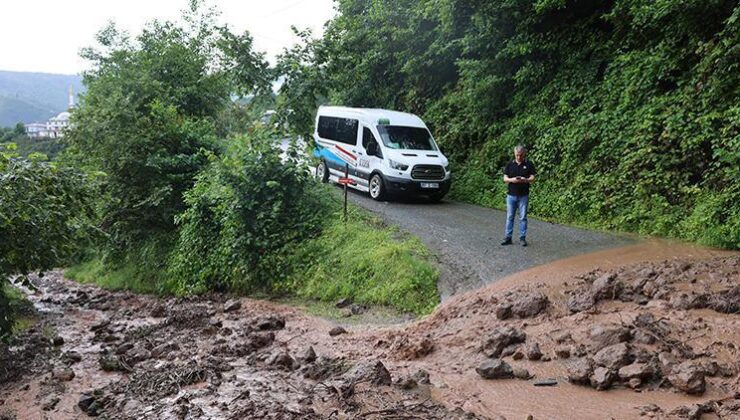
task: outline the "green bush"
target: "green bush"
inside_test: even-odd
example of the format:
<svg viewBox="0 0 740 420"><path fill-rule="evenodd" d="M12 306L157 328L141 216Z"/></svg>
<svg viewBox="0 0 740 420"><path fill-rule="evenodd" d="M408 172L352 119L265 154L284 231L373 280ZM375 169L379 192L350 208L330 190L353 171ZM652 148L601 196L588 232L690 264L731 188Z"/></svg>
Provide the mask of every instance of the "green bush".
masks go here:
<svg viewBox="0 0 740 420"><path fill-rule="evenodd" d="M0 145L0 310L0 338L9 333L12 325L11 313L5 286L10 276L19 275L21 282L25 282L27 274L34 271L43 271L73 261L83 247L88 244L93 232L94 215L93 211L94 183L83 173L51 163L18 158L14 152L15 146Z"/></svg>
<svg viewBox="0 0 740 420"><path fill-rule="evenodd" d="M316 185L293 147L285 158L268 132L258 131L249 136L234 138L226 152L220 157L210 155L211 163L197 176L195 186L185 194L185 202L188 207L176 220L178 225L178 240L170 260L170 279L168 288L178 293L198 293L208 290L235 290L245 292L259 290L270 290L273 280L282 276L285 268L275 262L275 255L288 244L298 242L316 234L320 228L322 208Z"/></svg>

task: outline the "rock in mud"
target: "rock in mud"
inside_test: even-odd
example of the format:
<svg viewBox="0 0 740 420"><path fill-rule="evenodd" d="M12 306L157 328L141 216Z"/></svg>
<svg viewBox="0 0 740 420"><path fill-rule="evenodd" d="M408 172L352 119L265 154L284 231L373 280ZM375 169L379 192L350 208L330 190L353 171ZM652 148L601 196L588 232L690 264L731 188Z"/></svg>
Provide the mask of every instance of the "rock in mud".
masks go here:
<svg viewBox="0 0 740 420"><path fill-rule="evenodd" d="M566 303L568 308L570 312L574 313L583 312L593 308L596 303L596 300L593 294L589 291L578 290L571 293Z"/></svg>
<svg viewBox="0 0 740 420"><path fill-rule="evenodd" d="M654 370L649 364L645 363L634 363L623 367L619 369L618 374L619 378L624 381L628 381L634 378L642 380L647 380L651 378L654 374Z"/></svg>
<svg viewBox="0 0 740 420"><path fill-rule="evenodd" d="M483 379L505 379L514 377L513 370L509 364L500 359L486 360L478 367L477 366L476 371Z"/></svg>
<svg viewBox="0 0 740 420"><path fill-rule="evenodd" d="M553 338L555 342L559 344L572 343L574 342L570 333L570 332L565 331L561 331L553 334Z"/></svg>
<svg viewBox="0 0 740 420"><path fill-rule="evenodd" d="M166 309L164 305L158 304L153 307L153 308L150 312L150 316L154 318L160 318L165 317L167 313Z"/></svg>
<svg viewBox="0 0 740 420"><path fill-rule="evenodd" d="M706 388L705 374L701 366L689 361L674 367L672 374L668 376L668 379L673 386L680 390L689 394L700 395L704 393Z"/></svg>
<svg viewBox="0 0 740 420"><path fill-rule="evenodd" d="M126 353L126 360L131 364L135 364L151 358L152 356L151 352L141 345L137 345Z"/></svg>
<svg viewBox="0 0 740 420"><path fill-rule="evenodd" d="M42 406L42 410L45 411L50 411L54 409L60 401L60 398L56 396L49 396L43 401Z"/></svg>
<svg viewBox="0 0 740 420"><path fill-rule="evenodd" d="M274 342L275 336L273 332L265 332L261 333L250 333L247 337L247 347L251 349L250 352L270 345Z"/></svg>
<svg viewBox="0 0 740 420"><path fill-rule="evenodd" d="M69 351L64 353L61 358L63 363L70 365L80 362L82 360L82 356L77 352L73 351Z"/></svg>
<svg viewBox="0 0 740 420"><path fill-rule="evenodd" d="M592 343L591 348L597 352L602 349L609 346L629 341L631 334L629 329L620 325L612 324L604 324L600 325L597 325L590 330L590 339Z"/></svg>
<svg viewBox="0 0 740 420"><path fill-rule="evenodd" d="M606 347L595 354L594 360L597 365L605 367L615 371L626 365L630 362L629 357L629 346L625 343L621 343Z"/></svg>
<svg viewBox="0 0 740 420"><path fill-rule="evenodd" d="M53 370L52 377L57 380L65 382L73 380L75 376L75 374L73 370L69 368L62 368Z"/></svg>
<svg viewBox="0 0 740 420"><path fill-rule="evenodd" d="M507 303L506 303L498 305L495 313L498 320L505 320L511 318L512 314L512 305L511 305Z"/></svg>
<svg viewBox="0 0 740 420"><path fill-rule="evenodd" d="M512 367L513 376L519 379L528 380L532 378L533 378L533 376L527 369L519 367L514 367L513 369Z"/></svg>
<svg viewBox="0 0 740 420"><path fill-rule="evenodd" d="M422 338L416 338L405 336L399 336L401 337L396 337L391 345L390 351L398 358L402 360L415 360L423 357L433 352L435 347L434 342L430 339L426 337Z"/></svg>
<svg viewBox="0 0 740 420"><path fill-rule="evenodd" d="M710 299L708 305L711 309L721 313L732 314L740 313L740 285L727 290L716 293Z"/></svg>
<svg viewBox="0 0 740 420"><path fill-rule="evenodd" d="M671 374L673 370L674 366L678 364L677 358L672 354L668 352L662 352L658 354L658 361L660 365L660 369L663 375L663 376L667 376Z"/></svg>
<svg viewBox="0 0 740 420"><path fill-rule="evenodd" d="M527 318L536 316L547 308L549 301L546 295L540 292L534 292L532 293L527 293L516 298L513 302L511 309L512 314L520 318Z"/></svg>
<svg viewBox="0 0 740 420"><path fill-rule="evenodd" d="M603 299L615 299L619 294L622 287L621 282L618 281L616 273L607 273L597 278L593 283L591 287L591 293L594 297L596 301Z"/></svg>
<svg viewBox="0 0 740 420"><path fill-rule="evenodd" d="M420 384L426 384L426 385L430 384L430 378L429 374L426 370L420 369L419 370L415 372L413 376L412 376L415 381Z"/></svg>
<svg viewBox="0 0 740 420"><path fill-rule="evenodd" d="M56 335L52 340L52 344L55 346L62 346L65 342L63 338L63 337Z"/></svg>
<svg viewBox="0 0 740 420"><path fill-rule="evenodd" d="M374 385L392 385L391 376L389 372L382 362L378 361L361 361L346 373L342 377L347 381L353 383L368 382Z"/></svg>
<svg viewBox="0 0 740 420"><path fill-rule="evenodd" d="M315 361L317 357L317 356L312 346L309 346L302 352L297 356L298 360L305 363L311 363Z"/></svg>
<svg viewBox="0 0 740 420"><path fill-rule="evenodd" d="M487 357L500 357L504 349L510 345L524 342L526 338L526 333L509 326L495 328L490 335L483 342L481 350Z"/></svg>
<svg viewBox="0 0 740 420"><path fill-rule="evenodd" d="M111 322L110 319L105 318L107 319L103 319L97 323L93 324L90 328L90 331L94 332L101 331L105 329L109 326Z"/></svg>
<svg viewBox="0 0 740 420"><path fill-rule="evenodd" d="M125 354L135 347L133 342L126 342L119 345L115 348L115 353L119 355Z"/></svg>
<svg viewBox="0 0 740 420"><path fill-rule="evenodd" d="M333 337L343 334L346 334L347 332L344 328L340 326L336 326L329 331L329 335Z"/></svg>
<svg viewBox="0 0 740 420"><path fill-rule="evenodd" d="M555 355L560 359L566 359L570 358L571 352L571 347L562 345L558 346L555 350Z"/></svg>
<svg viewBox="0 0 740 420"><path fill-rule="evenodd" d="M271 366L278 367L287 370L293 370L296 364L295 360L288 353L284 351L277 351L270 356L267 360L266 363Z"/></svg>
<svg viewBox="0 0 740 420"><path fill-rule="evenodd" d="M124 363L123 364L119 357L111 355L102 355L98 360L102 370L110 372L111 371L127 371L129 370Z"/></svg>
<svg viewBox="0 0 740 420"><path fill-rule="evenodd" d="M285 326L285 318L278 316L268 316L258 319L255 325L256 325L257 329L262 330L270 330L270 331L283 329Z"/></svg>
<svg viewBox="0 0 740 420"><path fill-rule="evenodd" d="M503 358L504 357L513 356L519 349L519 344L513 344L504 348L500 354L499 357Z"/></svg>
<svg viewBox="0 0 740 420"><path fill-rule="evenodd" d="M95 416L99 414L94 408L93 406L97 398L93 394L85 393L80 396L78 403L78 407L85 413L91 416Z"/></svg>
<svg viewBox="0 0 740 420"><path fill-rule="evenodd" d="M568 378L571 383L586 385L590 384L590 378L594 368L593 360L589 358L581 358L569 363L567 367L568 369Z"/></svg>
<svg viewBox="0 0 740 420"><path fill-rule="evenodd" d="M226 312L232 312L241 309L241 301L237 299L229 299L224 305L223 311Z"/></svg>
<svg viewBox="0 0 740 420"><path fill-rule="evenodd" d="M304 378L321 381L346 371L346 367L343 360L330 358L329 357L321 356L313 363L303 366L300 371Z"/></svg>
<svg viewBox="0 0 740 420"><path fill-rule="evenodd" d="M167 342L169 343L164 343L152 348L151 353L151 357L158 358L166 356L171 352L176 351L180 349L179 345L176 343Z"/></svg>
<svg viewBox="0 0 740 420"><path fill-rule="evenodd" d="M524 350L527 359L532 360L540 360L542 356L542 353L539 346L537 342L530 342L525 345Z"/></svg>
<svg viewBox="0 0 740 420"><path fill-rule="evenodd" d="M669 303L673 309L682 310L699 309L706 308L709 304L709 295L702 293L700 294L692 292L687 293L680 293L675 295L670 298Z"/></svg>
<svg viewBox="0 0 740 420"><path fill-rule="evenodd" d="M616 376L613 371L607 368L603 367L597 367L594 371L590 377L591 386L598 390L605 390L609 388L613 382Z"/></svg>

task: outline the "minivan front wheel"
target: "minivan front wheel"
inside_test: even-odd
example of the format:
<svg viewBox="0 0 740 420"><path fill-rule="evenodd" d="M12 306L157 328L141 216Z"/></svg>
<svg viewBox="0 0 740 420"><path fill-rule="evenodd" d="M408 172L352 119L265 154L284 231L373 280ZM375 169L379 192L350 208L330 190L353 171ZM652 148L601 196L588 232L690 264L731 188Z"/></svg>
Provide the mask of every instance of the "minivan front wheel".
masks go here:
<svg viewBox="0 0 740 420"><path fill-rule="evenodd" d="M382 177L378 174L374 174L371 178L369 184L369 193L372 199L378 201L382 200L385 194L384 184Z"/></svg>
<svg viewBox="0 0 740 420"><path fill-rule="evenodd" d="M323 161L320 161L316 168L316 172L315 173L316 179L323 183L324 183L328 182L329 174L325 161L321 160Z"/></svg>

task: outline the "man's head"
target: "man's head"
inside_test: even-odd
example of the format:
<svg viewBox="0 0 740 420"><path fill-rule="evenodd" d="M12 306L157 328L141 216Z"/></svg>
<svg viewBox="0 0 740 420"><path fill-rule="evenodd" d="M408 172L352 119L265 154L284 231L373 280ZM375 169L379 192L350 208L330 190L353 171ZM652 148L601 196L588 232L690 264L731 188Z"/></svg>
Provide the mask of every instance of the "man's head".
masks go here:
<svg viewBox="0 0 740 420"><path fill-rule="evenodd" d="M514 155L517 162L521 163L525 159L526 155L526 150L525 146L521 145L517 145L514 149Z"/></svg>

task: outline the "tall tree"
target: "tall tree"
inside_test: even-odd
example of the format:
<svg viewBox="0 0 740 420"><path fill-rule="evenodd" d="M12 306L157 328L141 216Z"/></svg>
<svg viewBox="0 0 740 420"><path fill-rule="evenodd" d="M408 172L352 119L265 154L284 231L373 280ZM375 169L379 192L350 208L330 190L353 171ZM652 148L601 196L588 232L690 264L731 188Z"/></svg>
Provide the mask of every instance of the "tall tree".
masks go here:
<svg viewBox="0 0 740 420"><path fill-rule="evenodd" d="M168 235L175 230L174 217L186 208L182 194L193 186L196 173L206 164L206 151L218 151L217 134L224 134L219 117L232 100L232 96L268 88L267 66L262 55L253 51L251 36L247 33L237 35L215 24L217 13L194 0L183 16L183 24L153 21L133 40L111 23L98 34L99 47L84 50L83 56L93 62L93 70L83 75L87 90L72 116L71 127L65 139L71 159L106 174L105 197L101 202L102 228L110 234L114 250L123 251L134 249L140 242Z"/></svg>

